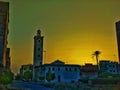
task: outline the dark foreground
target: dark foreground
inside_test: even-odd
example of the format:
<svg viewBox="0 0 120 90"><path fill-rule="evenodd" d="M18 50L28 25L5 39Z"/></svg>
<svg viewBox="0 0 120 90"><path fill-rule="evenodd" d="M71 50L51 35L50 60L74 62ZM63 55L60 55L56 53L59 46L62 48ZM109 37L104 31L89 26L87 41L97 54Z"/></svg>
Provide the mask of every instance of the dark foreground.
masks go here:
<svg viewBox="0 0 120 90"><path fill-rule="evenodd" d="M13 81L12 85L5 87L0 87L0 90L53 90L55 89L45 87L39 84L31 82L15 81Z"/></svg>

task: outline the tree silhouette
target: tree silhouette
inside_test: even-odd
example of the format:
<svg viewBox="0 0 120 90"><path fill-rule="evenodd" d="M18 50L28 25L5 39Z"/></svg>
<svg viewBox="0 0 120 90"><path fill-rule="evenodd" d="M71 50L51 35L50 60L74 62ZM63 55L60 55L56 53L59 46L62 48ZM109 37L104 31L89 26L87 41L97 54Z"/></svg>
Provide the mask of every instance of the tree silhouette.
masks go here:
<svg viewBox="0 0 120 90"><path fill-rule="evenodd" d="M96 51L92 54L94 58L95 55L97 64L98 68L99 71L99 56L101 53L101 52L97 50L98 51Z"/></svg>
<svg viewBox="0 0 120 90"><path fill-rule="evenodd" d="M49 82L55 79L55 74L53 73L49 70L46 74L46 80Z"/></svg>

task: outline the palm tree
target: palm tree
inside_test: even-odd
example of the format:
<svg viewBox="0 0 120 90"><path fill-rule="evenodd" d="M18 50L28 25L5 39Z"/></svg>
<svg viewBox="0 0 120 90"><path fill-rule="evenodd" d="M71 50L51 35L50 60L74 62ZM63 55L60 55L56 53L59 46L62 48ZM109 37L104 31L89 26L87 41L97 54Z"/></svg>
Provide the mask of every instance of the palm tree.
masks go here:
<svg viewBox="0 0 120 90"><path fill-rule="evenodd" d="M98 71L99 69L99 55L102 53L99 51L95 51L92 55L96 57L97 67L98 65Z"/></svg>

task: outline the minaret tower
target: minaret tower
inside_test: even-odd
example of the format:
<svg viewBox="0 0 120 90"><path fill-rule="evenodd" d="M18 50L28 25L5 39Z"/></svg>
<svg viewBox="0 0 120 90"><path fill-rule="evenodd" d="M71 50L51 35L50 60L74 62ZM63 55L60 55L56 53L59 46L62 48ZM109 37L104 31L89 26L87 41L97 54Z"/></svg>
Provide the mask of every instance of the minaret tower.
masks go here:
<svg viewBox="0 0 120 90"><path fill-rule="evenodd" d="M43 57L43 36L41 36L41 31L39 30L37 30L37 35L34 36L34 56L33 60L34 58L33 63L33 80L35 80L36 82L38 75L39 70L38 67L39 69L42 65Z"/></svg>

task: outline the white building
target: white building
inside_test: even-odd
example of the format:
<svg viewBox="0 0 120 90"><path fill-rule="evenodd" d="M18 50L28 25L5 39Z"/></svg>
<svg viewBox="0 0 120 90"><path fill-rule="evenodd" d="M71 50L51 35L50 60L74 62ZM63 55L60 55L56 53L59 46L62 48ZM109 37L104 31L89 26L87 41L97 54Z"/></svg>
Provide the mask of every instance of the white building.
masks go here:
<svg viewBox="0 0 120 90"><path fill-rule="evenodd" d="M76 82L80 79L81 75L81 71L80 73L81 69L80 71L81 67L78 65L70 64L66 64L63 62L59 60L54 61L53 63L49 64L44 64L44 75L46 78L47 72L49 72L50 71L55 74L55 79L50 82ZM49 82L46 80L45 78L45 82Z"/></svg>

